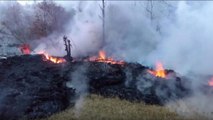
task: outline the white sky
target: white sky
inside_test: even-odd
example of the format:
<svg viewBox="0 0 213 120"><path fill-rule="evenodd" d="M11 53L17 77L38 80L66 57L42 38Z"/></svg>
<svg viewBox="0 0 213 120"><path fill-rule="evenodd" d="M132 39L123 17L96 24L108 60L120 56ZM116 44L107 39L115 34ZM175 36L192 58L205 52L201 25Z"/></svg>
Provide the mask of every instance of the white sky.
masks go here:
<svg viewBox="0 0 213 120"><path fill-rule="evenodd" d="M71 5L72 7L74 4L74 7L77 2L78 4L80 0L78 1L54 1L57 3L67 8L68 7ZM16 0L18 2L22 5L31 4L32 4L36 1L36 2L40 2L44 0ZM0 0L0 3L2 1L3 3L4 0ZM11 0L12 1L14 0ZM8 1L9 1L9 0L8 0Z"/></svg>
<svg viewBox="0 0 213 120"><path fill-rule="evenodd" d="M31 4L35 1L33 0L0 0L0 4L6 2L12 2L16 1L22 5ZM37 1L39 0L35 0Z"/></svg>
<svg viewBox="0 0 213 120"><path fill-rule="evenodd" d="M35 1L33 0L18 0L16 1L23 5L30 4L31 4Z"/></svg>

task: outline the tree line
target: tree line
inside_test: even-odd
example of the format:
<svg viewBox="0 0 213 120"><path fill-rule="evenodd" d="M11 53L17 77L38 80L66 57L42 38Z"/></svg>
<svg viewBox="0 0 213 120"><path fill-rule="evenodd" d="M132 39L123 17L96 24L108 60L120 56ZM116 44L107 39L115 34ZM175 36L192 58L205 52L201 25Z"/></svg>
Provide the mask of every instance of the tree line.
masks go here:
<svg viewBox="0 0 213 120"><path fill-rule="evenodd" d="M1 10L2 14L2 16L0 20L1 27L0 28L0 32L3 34L8 34L14 37L21 42L24 43L28 42L30 40L36 40L47 36L55 32L61 33L65 31L65 27L68 22L72 19L75 14L74 10L67 11L61 6L53 2L48 2L44 1L35 4L29 5L23 7L23 6L16 2L12 2L14 3L8 5L3 9Z"/></svg>

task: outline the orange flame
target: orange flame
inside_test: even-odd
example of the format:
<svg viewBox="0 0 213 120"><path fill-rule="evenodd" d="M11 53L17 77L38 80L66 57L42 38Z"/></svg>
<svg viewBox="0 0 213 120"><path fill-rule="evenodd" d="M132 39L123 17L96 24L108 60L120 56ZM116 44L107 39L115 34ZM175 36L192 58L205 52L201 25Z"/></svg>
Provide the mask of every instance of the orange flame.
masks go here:
<svg viewBox="0 0 213 120"><path fill-rule="evenodd" d="M42 54L43 55L45 59L43 60L47 61L48 60L52 62L57 64L66 62L67 61L63 58L60 58L51 56L44 52L40 52L37 54Z"/></svg>
<svg viewBox="0 0 213 120"><path fill-rule="evenodd" d="M208 85L213 87L213 79L212 77L210 81L208 81Z"/></svg>
<svg viewBox="0 0 213 120"><path fill-rule="evenodd" d="M124 63L124 61L116 61L112 58L111 57L107 58L106 55L105 51L101 50L99 52L99 56L98 57L94 56L89 58L89 61L102 62L112 64L118 64L123 65Z"/></svg>
<svg viewBox="0 0 213 120"><path fill-rule="evenodd" d="M99 50L99 59L101 60L105 60L106 58L106 53L105 52L101 50L100 52Z"/></svg>
<svg viewBox="0 0 213 120"><path fill-rule="evenodd" d="M20 47L20 49L22 53L22 54L26 54L27 55L31 53L30 46L29 44L22 44Z"/></svg>
<svg viewBox="0 0 213 120"><path fill-rule="evenodd" d="M156 65L156 67L154 71L152 70L148 70L149 73L157 77L166 78L166 73L163 66L161 62L157 62Z"/></svg>

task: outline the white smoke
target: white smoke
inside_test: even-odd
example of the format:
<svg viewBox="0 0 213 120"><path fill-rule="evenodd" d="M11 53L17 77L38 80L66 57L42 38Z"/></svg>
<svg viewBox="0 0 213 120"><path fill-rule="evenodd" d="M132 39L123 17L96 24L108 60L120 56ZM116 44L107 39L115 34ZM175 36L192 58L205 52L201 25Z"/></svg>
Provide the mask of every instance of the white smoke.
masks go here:
<svg viewBox="0 0 213 120"><path fill-rule="evenodd" d="M72 52L74 56L86 56L96 52L103 48L107 53L109 55L119 59L123 59L127 61L143 63L147 65L153 65L158 60L162 62L167 67L175 70L183 75L185 75L191 72L198 74L212 74L213 67L213 63L211 60L213 56L209 51L212 51L212 41L211 32L213 28L213 24L211 22L213 18L210 13L213 8L213 2L207 2L209 1L202 2L192 1L188 2L184 1L177 2L157 1L152 1L152 5L149 1L139 1L135 2L131 1L106 1L106 23L106 38L104 42L102 39L102 32L101 8L100 10L101 1L70 1L72 2L65 1L63 2L57 1L57 3L65 7L67 11L75 9L76 12L74 18L66 26L66 33L54 33L43 39L41 43L37 49L43 48L52 55L65 55L64 48L64 44L62 39L64 35L67 35L69 39L71 39L73 46ZM49 43L56 44L55 46Z"/></svg>
<svg viewBox="0 0 213 120"><path fill-rule="evenodd" d="M101 38L102 34L101 29L101 22L99 17L100 11L99 5L94 1L90 1L88 2L77 2L78 4L77 3L75 7L76 9L76 14L74 18L70 23L67 28L67 33L69 38L70 37L73 41L73 56L80 56L78 55L85 56L89 55L92 53L97 52L98 48L99 50L102 44Z"/></svg>
<svg viewBox="0 0 213 120"><path fill-rule="evenodd" d="M178 2L177 8L175 12L175 20L165 23L162 27L163 31L166 35L158 45L156 49L149 56L149 61L153 61L157 59L161 60L166 66L175 70L185 75L191 72L199 74L212 74L213 67L213 63L211 59L213 59L213 55L208 52L213 50L212 46L213 44L211 33L213 26L212 22L213 18L210 13L210 11L213 11L213 2L201 2L204 3L198 6L195 4L191 4L184 1Z"/></svg>
<svg viewBox="0 0 213 120"><path fill-rule="evenodd" d="M213 99L213 97L212 96L208 96L201 94L197 94L193 96L188 98L183 99L173 102L167 104L166 107L170 110L177 113L183 117L194 118L199 119L197 118L204 119L209 119L209 120L213 118L212 112L213 114L213 108L211 104L211 102Z"/></svg>
<svg viewBox="0 0 213 120"><path fill-rule="evenodd" d="M75 104L75 113L76 117L80 117L79 116L81 113L81 111L84 105L84 100L88 93L88 78L86 76L86 72L88 68L88 66L87 65L83 65L79 67L76 70L70 74L72 75L70 76L71 80L67 82L67 87L74 88L75 90L76 95Z"/></svg>
<svg viewBox="0 0 213 120"><path fill-rule="evenodd" d="M187 76L192 73L195 74L209 75L213 74L213 54L210 52L213 51L213 38L211 33L213 30L213 17L211 13L213 10L213 2L207 1L177 1L173 2L163 1L139 1L135 2L131 1L106 1L106 38L104 42L102 39L102 29L100 15L101 17L101 8L100 10L101 1L80 1L64 2L57 1L57 3L63 5L67 10L76 9L76 14L66 27L66 33L63 33L68 36L68 38L72 40L73 46L73 56L84 56L89 55L103 49L107 52L107 54L118 59L122 59L133 62L137 61L146 65L152 65L157 61L161 61L165 66L167 68L173 69L179 73ZM193 79L192 85L195 95L191 98L185 99L182 105L186 103L196 108L202 103L202 105L198 111L199 113L209 111L213 111L209 108L213 108L208 99L212 99L207 96L200 95L197 88L202 84L205 79L200 78L198 79ZM56 44L57 48L51 47L50 42L45 42L45 45L41 45L36 49L45 48L53 55L65 54L63 47L65 47L62 40ZM63 35L54 34L42 39L48 39L53 38L57 40L62 39ZM170 108L178 108L173 103ZM178 109L183 111L185 109ZM191 103L187 101L193 101Z"/></svg>
<svg viewBox="0 0 213 120"><path fill-rule="evenodd" d="M213 18L210 13L213 9L213 2L188 2L184 1L176 2L171 2L153 1L152 10L153 18L151 21L148 10L149 8L149 1L133 2L127 1L123 2L109 1L106 2L106 41L103 42L101 38L101 19L98 17L102 15L99 6L102 2L88 1L80 5L75 9L82 9L77 12L73 21L67 26L69 35L75 44L76 48L73 48L73 52L75 56L80 55L87 55L90 53L96 52L102 48L110 55L115 57L124 59L128 61L136 61L150 65L155 63L158 60L162 61L167 68L171 68L184 75L188 74L190 72L202 74L212 74L213 64L212 60L213 55L208 52L212 50L212 43L211 33L213 26L211 22Z"/></svg>
<svg viewBox="0 0 213 120"><path fill-rule="evenodd" d="M72 48L72 54L74 57L81 56L87 56L91 54L95 53L101 48L102 44L101 37L102 37L101 30L102 30L101 25L101 21L99 17L100 13L100 8L98 2L92 1L86 1L82 2L78 1L70 1L72 2L67 1L59 2L61 1L56 1L56 3L61 5L66 8L67 12L74 9L75 11L75 15L73 19L67 24L65 30L66 32L62 34L54 33L45 38L43 38L37 41L41 43L40 44L36 50L37 51L42 49L46 51L52 55L56 55L60 56L65 55L64 46L63 36L65 35L71 40ZM56 44L56 46L53 46L49 44Z"/></svg>

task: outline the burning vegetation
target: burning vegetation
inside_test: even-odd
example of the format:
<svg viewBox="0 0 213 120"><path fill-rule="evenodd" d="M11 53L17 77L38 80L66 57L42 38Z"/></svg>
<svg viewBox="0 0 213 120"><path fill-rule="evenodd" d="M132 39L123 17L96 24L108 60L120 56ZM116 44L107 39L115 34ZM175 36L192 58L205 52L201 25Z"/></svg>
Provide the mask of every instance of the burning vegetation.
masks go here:
<svg viewBox="0 0 213 120"><path fill-rule="evenodd" d="M71 55L71 47L70 40L64 37L66 56L62 57L55 57L50 55L44 51L38 52L34 55L30 50L30 46L25 44L20 49L24 55L12 57L5 60L0 60L0 78L2 78L0 83L2 92L9 88L13 88L17 90L17 92L23 92L19 84L20 81L26 81L20 83L25 88L24 91L29 91L24 94L19 94L13 97L6 97L10 94L14 94L9 91L3 93L7 94L3 99L6 101L10 101L14 99L29 98L25 101L28 107L26 107L12 116L10 116L11 111L9 106L6 107L7 113L0 114L1 117L7 119L11 119L25 115L28 118L38 118L47 116L46 112L52 111L51 114L66 108L67 104L79 95L77 90L81 83L73 86L74 85L66 85L74 80L71 75L76 74L75 70L83 67L86 71L81 75L77 70L77 77L84 78L87 84L89 93L101 95L107 97L117 97L131 101L143 101L149 104L158 104L162 105L171 100L182 98L188 94L188 91L180 83L180 82L175 75L172 80L161 82L157 79L166 79L166 73L162 64L158 62L154 71L140 64L133 63L129 63L122 61L116 61L111 57L107 57L106 52L100 49L98 56L89 57L89 59L77 60L74 61ZM147 72L157 77L151 78L145 76ZM52 101L57 101L54 105L58 107L52 108ZM63 94L54 96L53 94L58 94L61 90ZM173 88L170 87L171 81L174 84ZM16 107L21 107L23 105L15 104ZM43 102L44 107L38 103ZM31 95L37 95L36 99ZM45 61L50 61L50 64L49 64ZM26 85L28 81L32 81ZM0 113L2 110L0 105ZM59 64L56 66L53 64ZM9 83L15 83L13 84L7 84ZM65 64L65 66L61 64Z"/></svg>
<svg viewBox="0 0 213 120"><path fill-rule="evenodd" d="M213 87L213 78L210 78L212 79L208 81L208 85L212 87Z"/></svg>
<svg viewBox="0 0 213 120"><path fill-rule="evenodd" d="M169 102L185 98L193 94L192 89L189 85L189 82L187 77L178 76L174 71L165 69L162 63L158 61L156 64L155 69L151 69L138 63L129 63L123 60L118 60L113 56L107 55L106 51L101 50L106 47L99 49L98 55L93 56L91 55L87 58L73 58L72 53L72 46L71 41L65 35L63 38L65 47L66 55L62 57L53 56L45 51L35 52L28 43L27 40L39 40L43 38L47 38L55 33L66 33L63 27L68 24L70 19L74 16L74 13L67 12L61 7L56 5L52 2L42 2L33 7L37 9L31 11L35 12L30 16L34 19L29 19L29 25L21 23L29 17L24 11L23 17L14 17L19 9L11 9L3 20L2 25L7 28L10 33L17 39L23 39L22 44L19 48L23 55L9 57L6 59L0 59L0 103L0 118L6 120L22 119L23 116L29 119L35 119L49 116L65 109L71 104L71 106L76 103L77 98L83 94L88 93L96 94L106 97L116 97L135 102L140 102L142 101L148 104L166 105ZM101 9L102 10L103 30L103 41L105 41L105 6L104 1L102 1L103 5ZM213 78L208 81L209 90L212 96ZM13 19L18 22L10 22L7 18ZM80 89L84 89L83 93L78 91ZM19 26L16 28L13 26ZM19 32L23 30L25 32Z"/></svg>
<svg viewBox="0 0 213 120"><path fill-rule="evenodd" d="M112 64L117 64L122 65L126 63L123 61L117 61L112 58L113 57L108 57L106 56L106 52L102 50L101 51L100 49L99 54L98 56L94 56L89 58L89 61L100 62L102 62Z"/></svg>
<svg viewBox="0 0 213 120"><path fill-rule="evenodd" d="M20 49L23 55L24 53L26 55L31 54L30 45L28 44L22 44L20 47Z"/></svg>
<svg viewBox="0 0 213 120"><path fill-rule="evenodd" d="M38 52L38 54L40 54L45 57L44 58L43 60L46 61L50 61L57 64L64 63L67 61L63 58L55 57L49 55L48 53L44 52Z"/></svg>
<svg viewBox="0 0 213 120"><path fill-rule="evenodd" d="M164 78L150 78L146 76L147 70L150 68L134 63L117 64L109 60L100 54L100 58L94 59L98 62L92 61L67 61L63 58L59 58L50 56L44 52L39 54L18 56L10 57L6 59L0 60L0 76L1 80L0 84L1 86L0 90L5 92L0 93L5 94L2 99L5 101L14 101L15 98L18 102L25 98L30 98L23 101L27 104L24 109L22 104L17 103L2 106L8 112L2 112L3 108L0 107L1 118L6 119L11 119L25 115L28 118L37 118L44 117L67 108L69 101L74 101L79 94L76 90L84 84L86 84L89 93L101 95L107 97L117 97L131 101L143 101L148 104L155 104L162 105L172 100L180 99L188 95L188 91L185 86L180 84L180 82L175 75L171 80L162 81L157 79L166 79ZM79 82L69 85L68 83L72 82L77 77L82 78L87 82L83 83ZM11 111L12 106L22 109L11 117L11 113L14 111ZM77 70L84 67L85 71L82 75ZM16 91L8 91L8 88L14 89ZM47 64L47 60L52 62ZM170 84L174 84L172 88ZM65 64L65 66L61 64L61 63ZM13 97L9 96L13 95Z"/></svg>
<svg viewBox="0 0 213 120"><path fill-rule="evenodd" d="M166 78L166 72L164 68L162 63L161 62L157 62L156 65L155 70L148 70L149 73L157 77Z"/></svg>
<svg viewBox="0 0 213 120"><path fill-rule="evenodd" d="M66 62L67 61L63 58L58 57L54 57L43 51L39 51L41 52L37 52L36 54L39 54L43 56L43 60L46 61L50 61L54 63L58 64ZM21 45L20 49L23 55L30 55L31 54L30 45L28 44L25 44Z"/></svg>

